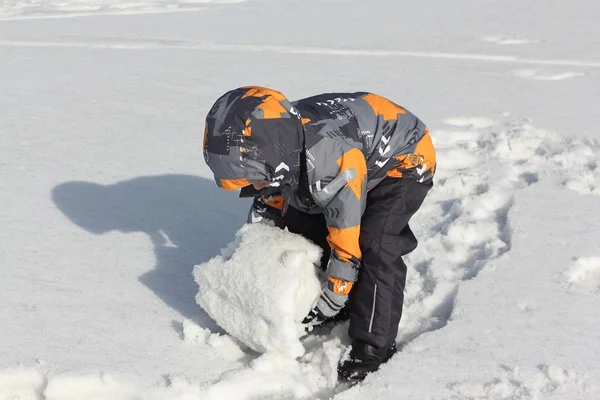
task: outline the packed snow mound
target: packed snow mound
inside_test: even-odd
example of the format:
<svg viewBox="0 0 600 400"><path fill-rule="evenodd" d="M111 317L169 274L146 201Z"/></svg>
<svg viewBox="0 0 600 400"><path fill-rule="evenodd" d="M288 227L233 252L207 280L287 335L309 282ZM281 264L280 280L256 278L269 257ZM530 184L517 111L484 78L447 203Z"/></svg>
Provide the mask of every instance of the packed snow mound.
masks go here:
<svg viewBox="0 0 600 400"><path fill-rule="evenodd" d="M321 291L321 284L316 271L315 265L321 258L321 249L301 236L276 228L259 224L243 226L236 234L236 240L223 250L222 254L203 264L195 266L194 277L199 286L199 290L196 301L213 319L231 335L259 353L277 352L290 357L300 357L306 352L298 338L304 334L304 326L300 323L307 314Z"/></svg>

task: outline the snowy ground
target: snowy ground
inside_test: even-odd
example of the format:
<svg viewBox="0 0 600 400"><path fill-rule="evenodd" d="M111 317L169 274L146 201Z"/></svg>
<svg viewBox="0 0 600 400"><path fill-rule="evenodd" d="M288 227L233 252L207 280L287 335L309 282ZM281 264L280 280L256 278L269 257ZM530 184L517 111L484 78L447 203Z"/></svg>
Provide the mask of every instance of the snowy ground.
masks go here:
<svg viewBox="0 0 600 400"><path fill-rule="evenodd" d="M0 399L292 399L311 398L362 399L600 399L600 169L600 31L597 26L600 4L593 0L570 1L468 0L445 2L252 0L247 2L153 1L0 1L0 195L0 369ZM192 275L193 267L221 253L245 220L248 202L217 190L200 153L206 110L225 90L248 84L271 86L293 99L324 91L367 90L391 97L427 122L439 152L437 182L413 225L421 246L410 256L405 315L398 338L404 349L377 373L351 390L332 381L334 362L347 343L343 326L305 340L308 353L299 360L251 352L226 335L194 301L199 288Z"/></svg>

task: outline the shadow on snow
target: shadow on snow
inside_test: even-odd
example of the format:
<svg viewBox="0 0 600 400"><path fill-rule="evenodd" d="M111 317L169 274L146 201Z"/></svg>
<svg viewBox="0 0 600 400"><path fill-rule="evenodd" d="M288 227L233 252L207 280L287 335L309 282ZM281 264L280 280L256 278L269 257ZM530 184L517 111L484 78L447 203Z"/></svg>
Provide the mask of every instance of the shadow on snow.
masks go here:
<svg viewBox="0 0 600 400"><path fill-rule="evenodd" d="M57 207L76 225L94 234L102 234L115 230L125 233L144 232L149 236L154 246L156 266L139 277L139 281L149 288L165 303L183 315L214 331L219 329L216 325L196 303L195 298L198 288L192 277L193 265L203 262L220 253L220 249L232 240L235 232L245 221L250 202L239 199L235 194L218 190L214 181L194 176L172 174L139 177L109 185L80 181L65 182L53 188L52 198Z"/></svg>

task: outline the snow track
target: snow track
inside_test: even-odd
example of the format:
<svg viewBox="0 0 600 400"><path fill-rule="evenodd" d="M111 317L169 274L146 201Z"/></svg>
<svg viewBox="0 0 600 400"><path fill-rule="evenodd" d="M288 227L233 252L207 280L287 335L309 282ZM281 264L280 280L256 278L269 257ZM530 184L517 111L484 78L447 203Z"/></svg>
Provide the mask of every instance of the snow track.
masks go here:
<svg viewBox="0 0 600 400"><path fill-rule="evenodd" d="M588 378L572 371L566 370L557 366L539 365L533 374L524 373L517 367L503 369L498 379L483 384L463 383L450 384L450 389L456 394L447 400L458 398L466 400L483 400L487 399L510 400L543 400L555 393L567 397L568 389L575 390L587 385Z"/></svg>
<svg viewBox="0 0 600 400"><path fill-rule="evenodd" d="M472 118L455 118L445 121L451 125L467 126L473 129L461 131L436 130L434 139L438 153L438 172L435 186L413 225L421 242L419 250L407 257L409 271L405 299L406 304L399 341L405 343L426 332L444 327L452 313L454 298L462 281L472 279L498 257L511 249L510 211L515 192L537 182L542 176L579 193L597 195L600 176L596 168L600 160L598 143L593 141L580 141L535 128L527 122L508 122L503 126L490 126L490 119ZM474 130L483 126L484 131ZM572 276L581 276L575 271Z"/></svg>
<svg viewBox="0 0 600 400"><path fill-rule="evenodd" d="M0 46L21 47L93 48L100 49L133 50L160 49L180 49L225 52L232 52L267 53L334 56L346 57L350 56L386 58L390 57L464 61L497 64L534 65L550 67L563 66L577 68L595 69L600 68L600 62L584 59L552 59L532 58L509 54L463 53L436 51L408 51L384 49L292 46L286 45L252 45L219 43L212 41L202 41L174 40L147 38L97 37L74 36L64 37L59 40L46 40L42 39L20 40L0 39ZM561 80L584 75L578 72L566 72L552 75L529 69L514 71L512 75L523 78L528 78L536 80Z"/></svg>

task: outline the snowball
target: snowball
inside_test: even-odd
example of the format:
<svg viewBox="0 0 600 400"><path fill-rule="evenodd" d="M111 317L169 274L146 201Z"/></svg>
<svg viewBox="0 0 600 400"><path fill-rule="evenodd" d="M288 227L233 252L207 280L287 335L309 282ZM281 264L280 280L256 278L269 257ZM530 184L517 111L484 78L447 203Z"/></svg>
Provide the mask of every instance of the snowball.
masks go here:
<svg viewBox="0 0 600 400"><path fill-rule="evenodd" d="M260 224L244 225L237 233L235 241L222 251L222 255L194 268L194 277L199 286L199 292L195 300L223 329L249 347L259 352L278 352L289 357L300 357L306 352L298 338L304 334L304 328L301 321L307 314L321 291L321 284L317 275L315 264L319 262L321 255L321 249L301 236L276 228Z"/></svg>

